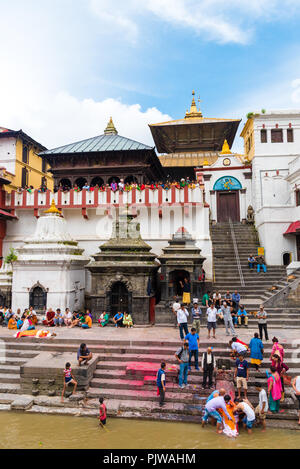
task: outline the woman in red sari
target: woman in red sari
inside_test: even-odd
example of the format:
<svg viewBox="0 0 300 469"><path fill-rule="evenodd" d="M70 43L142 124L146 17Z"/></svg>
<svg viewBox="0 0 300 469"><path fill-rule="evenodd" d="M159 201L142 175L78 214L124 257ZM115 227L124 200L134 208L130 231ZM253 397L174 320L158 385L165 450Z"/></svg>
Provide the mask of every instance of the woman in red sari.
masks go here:
<svg viewBox="0 0 300 469"><path fill-rule="evenodd" d="M49 310L46 314L46 318L43 322L43 325L50 327L54 327L54 321L55 313L50 307Z"/></svg>

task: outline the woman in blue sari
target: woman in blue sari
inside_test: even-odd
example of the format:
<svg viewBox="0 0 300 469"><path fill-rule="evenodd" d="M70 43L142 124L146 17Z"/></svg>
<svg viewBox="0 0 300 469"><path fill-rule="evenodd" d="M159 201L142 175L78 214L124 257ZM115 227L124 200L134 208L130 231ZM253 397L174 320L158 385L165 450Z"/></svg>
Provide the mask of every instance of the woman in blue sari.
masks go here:
<svg viewBox="0 0 300 469"><path fill-rule="evenodd" d="M259 369L261 365L261 363L263 359L263 354L264 350L262 341L259 338L259 337L258 333L255 333L253 338L251 340L249 345L250 351L251 364L255 366L256 370L256 371L260 371Z"/></svg>

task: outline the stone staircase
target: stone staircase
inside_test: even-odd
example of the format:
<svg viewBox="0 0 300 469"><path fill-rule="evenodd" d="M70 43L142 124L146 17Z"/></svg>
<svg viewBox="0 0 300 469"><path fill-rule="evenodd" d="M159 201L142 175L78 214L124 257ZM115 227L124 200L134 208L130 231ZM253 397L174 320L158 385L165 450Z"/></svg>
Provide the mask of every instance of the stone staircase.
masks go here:
<svg viewBox="0 0 300 469"><path fill-rule="evenodd" d="M37 396L33 397L33 405L27 412L39 412L78 415L97 415L99 405L98 400L101 395L106 398L109 416L120 417L131 417L135 418L199 422L205 400L210 391L201 389L202 374L193 368L189 376L189 387L182 390L177 385L177 370L174 354L178 347L178 341L129 341L125 340L118 343L112 340L92 340L88 342L89 349L95 354L99 354L99 361L89 388L86 394L86 400L83 406L66 398L64 405L60 403L60 397ZM0 409L9 410L16 397L21 394L20 383L20 366L30 358L32 358L42 351L73 352L75 360L78 343L73 340L59 339L45 341L29 339L19 340L4 338L6 357L1 352L0 371ZM278 419L284 422L291 421L291 425L296 428L297 411L291 388L286 388L286 400L282 405L283 413L270 416L270 420ZM166 404L163 408L159 407L156 392L155 375L162 360L167 362L167 387ZM266 387L265 372L257 373L251 369L249 388L249 396L253 404L257 404L257 393L253 386L254 381L262 381ZM293 351L291 344L285 344L286 356L286 362L290 368L289 374L293 376L300 374L300 360L291 360ZM230 351L228 345L221 342L215 341L214 350L216 357L228 358ZM271 345L266 345L264 369L269 365L269 356L271 349ZM209 344L202 341L200 353L204 351Z"/></svg>
<svg viewBox="0 0 300 469"><path fill-rule="evenodd" d="M237 289L241 296L241 304L244 304L247 311L258 311L259 305L270 299L273 295L286 288L289 284L287 280L286 270L284 266L267 266L267 273L261 272L257 273L256 269L249 271L247 258L251 254L256 255L259 242L255 228L251 225L243 225L239 223L230 224L229 222L216 224L211 227L211 233L213 248L214 270L214 283L213 287L214 291L219 291L223 296L228 289L232 293ZM300 308L296 305L285 307L267 307L268 317L268 325L276 327L299 327L300 323ZM249 317L249 327L253 325L257 326L257 320L252 316ZM300 272L296 271L295 277L300 279ZM234 238L236 242L236 250L235 252Z"/></svg>
<svg viewBox="0 0 300 469"><path fill-rule="evenodd" d="M268 270L266 274L262 272L258 274L255 270L249 271L247 259L250 254L257 255L257 250L259 243L255 229L252 225L245 225L238 223L232 224L233 231L236 241L241 270L242 278L241 277L235 255L234 245L231 228L229 223L219 223L211 227L211 234L213 247L214 269L214 290L218 290L223 294L228 290L232 292L237 289L243 299L248 301L255 300L262 302L268 298L269 289L274 285L285 286L283 279L286 275L286 270L284 266L267 266ZM243 277L245 285L242 284Z"/></svg>

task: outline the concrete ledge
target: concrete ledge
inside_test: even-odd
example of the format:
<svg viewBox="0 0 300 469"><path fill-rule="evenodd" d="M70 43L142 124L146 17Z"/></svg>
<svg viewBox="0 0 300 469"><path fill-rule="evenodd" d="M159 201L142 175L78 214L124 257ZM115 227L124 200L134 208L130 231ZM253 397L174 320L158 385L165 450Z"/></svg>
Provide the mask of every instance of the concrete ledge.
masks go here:
<svg viewBox="0 0 300 469"><path fill-rule="evenodd" d="M32 397L28 396L18 396L11 404L11 410L18 410L25 411L31 408L33 404L34 401Z"/></svg>
<svg viewBox="0 0 300 469"><path fill-rule="evenodd" d="M78 366L76 353L66 352L41 352L34 358L30 359L20 367L20 377L21 391L26 394L55 396L62 392L64 380L63 371L67 362L71 363L72 373L78 382L78 390L85 391L88 389L89 385L97 366L99 359L99 355L94 355L91 361L86 365ZM73 388L69 387L70 391Z"/></svg>

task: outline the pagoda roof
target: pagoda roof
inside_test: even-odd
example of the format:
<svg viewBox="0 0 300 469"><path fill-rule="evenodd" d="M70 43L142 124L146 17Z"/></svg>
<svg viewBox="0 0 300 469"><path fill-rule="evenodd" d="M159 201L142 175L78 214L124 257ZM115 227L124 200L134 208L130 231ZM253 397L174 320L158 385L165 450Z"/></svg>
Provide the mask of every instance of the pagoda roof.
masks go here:
<svg viewBox="0 0 300 469"><path fill-rule="evenodd" d="M68 154L81 153L104 152L118 152L123 151L146 150L154 150L154 148L143 144L131 139L115 134L104 134L99 136L98 136L77 142L66 145L40 153L40 156L49 155L55 155Z"/></svg>
<svg viewBox="0 0 300 469"><path fill-rule="evenodd" d="M158 151L160 153L169 153L201 151L221 151L226 138L230 149L233 144L241 119L235 119L207 118L195 117L180 119L150 125L150 129Z"/></svg>
<svg viewBox="0 0 300 469"><path fill-rule="evenodd" d="M153 124L149 126L158 151L160 153L173 153L192 152L211 151L216 152L221 151L225 140L227 140L229 147L231 148L240 123L242 119L235 119L213 118L204 117L201 111L197 106L195 100L195 91L193 91L192 103L190 109L186 111L185 118Z"/></svg>

